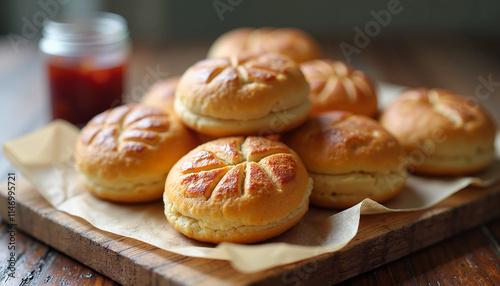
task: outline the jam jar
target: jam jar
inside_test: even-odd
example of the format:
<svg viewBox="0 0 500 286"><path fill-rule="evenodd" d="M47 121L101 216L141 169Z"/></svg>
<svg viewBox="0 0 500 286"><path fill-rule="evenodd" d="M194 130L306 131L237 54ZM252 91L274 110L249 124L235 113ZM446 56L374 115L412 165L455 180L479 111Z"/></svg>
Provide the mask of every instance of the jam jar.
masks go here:
<svg viewBox="0 0 500 286"><path fill-rule="evenodd" d="M103 111L121 104L125 86L126 70L130 48L129 34L126 20L119 15L103 12L85 15L71 16L62 16L56 19L49 19L44 23L43 36L39 43L39 47L44 56L48 76L51 112L52 119L64 119L80 127L84 125L94 116Z"/></svg>

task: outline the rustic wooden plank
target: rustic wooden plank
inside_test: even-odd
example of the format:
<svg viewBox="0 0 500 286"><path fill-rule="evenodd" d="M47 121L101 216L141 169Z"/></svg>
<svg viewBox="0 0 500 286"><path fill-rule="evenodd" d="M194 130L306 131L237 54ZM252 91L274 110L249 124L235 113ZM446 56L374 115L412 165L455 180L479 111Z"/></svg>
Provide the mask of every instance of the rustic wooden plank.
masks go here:
<svg viewBox="0 0 500 286"><path fill-rule="evenodd" d="M43 284L52 285L91 285L114 286L119 284L98 274L96 271L82 265L77 265L72 259L62 255L57 255L53 260L49 269L45 273L43 280L37 281L32 284L37 285L45 285Z"/></svg>
<svg viewBox="0 0 500 286"><path fill-rule="evenodd" d="M10 271L6 268L0 269L0 281L9 283L6 285L101 285L106 286L119 285L115 282L101 276L95 271L78 263L69 257L60 254L52 248L32 239L21 231L16 230L15 241L15 250L16 256L15 273L14 278L7 277ZM9 233L7 233L7 225L3 223L0 226L0 246L8 245L9 241ZM0 254L1 261L6 261L10 255L9 251L3 251L3 248Z"/></svg>
<svg viewBox="0 0 500 286"><path fill-rule="evenodd" d="M226 261L220 261L186 257L165 251L135 240L119 236L95 229L83 220L53 210L27 182L19 180L16 196L17 206L16 219L19 228L97 271L125 285L155 285L171 283L175 285L225 285L308 283L336 283L368 271L435 243L500 215L498 204L500 197L500 184L486 189L471 188L461 191L434 207L424 211L362 216L358 235L342 250L297 263L283 266L249 275L236 272ZM0 205L5 205L6 201L5 190L1 189ZM0 215L6 216L5 208Z"/></svg>
<svg viewBox="0 0 500 286"><path fill-rule="evenodd" d="M377 269L369 276L365 275L354 278L342 285L465 285L476 283L480 285L494 285L500 281L500 257L485 232L489 232L484 225L466 232L459 236L454 237L415 253L410 256L396 261L388 266Z"/></svg>

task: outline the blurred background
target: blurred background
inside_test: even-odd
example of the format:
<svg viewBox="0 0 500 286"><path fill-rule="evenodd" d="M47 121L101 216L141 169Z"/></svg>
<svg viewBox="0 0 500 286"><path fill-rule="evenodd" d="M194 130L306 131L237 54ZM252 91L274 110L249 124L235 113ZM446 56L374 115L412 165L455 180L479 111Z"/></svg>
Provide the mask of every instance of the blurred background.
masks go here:
<svg viewBox="0 0 500 286"><path fill-rule="evenodd" d="M107 0L44 0L30 1L2 0L0 15L0 34L6 35L10 33L22 34L22 29L27 20L36 25L43 17L44 13L50 17L60 12L75 13L98 10L118 13L127 19L130 27L132 38L136 41L159 43L177 40L202 39L211 39L233 28L244 26L260 27L265 26L291 26L303 29L315 36L322 38L329 37L333 38L352 37L355 26L361 26L374 18L370 12L386 9L388 5L399 6L401 10L381 32L381 36L390 37L413 35L466 35L500 37L500 1L494 0L414 0L389 1L383 0L342 1L323 0L315 1L281 0L268 1L262 0L192 0L188 1L176 0L155 0L133 1Z"/></svg>

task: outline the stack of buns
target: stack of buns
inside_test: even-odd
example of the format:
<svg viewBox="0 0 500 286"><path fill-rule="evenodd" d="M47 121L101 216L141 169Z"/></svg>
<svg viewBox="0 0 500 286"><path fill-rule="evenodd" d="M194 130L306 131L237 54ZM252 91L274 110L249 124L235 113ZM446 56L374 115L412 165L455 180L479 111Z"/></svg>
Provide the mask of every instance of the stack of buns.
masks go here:
<svg viewBox="0 0 500 286"><path fill-rule="evenodd" d="M279 235L299 222L309 208L309 204L324 208L345 209L367 198L383 203L398 194L404 187L409 171L427 174L463 174L480 171L493 161L495 129L490 119L479 106L472 106L467 100L448 91L420 89L405 91L380 115L380 123L373 118L378 114L376 89L372 81L365 73L342 62L323 58L319 44L306 33L297 29L241 28L224 34L214 42L208 53L208 58L195 63L180 76L166 79L157 83L145 94L140 103L120 106L95 116L82 130L75 149L76 166L87 189L98 198L121 203L139 203L163 199L166 219L175 229L189 237L205 242L218 243L225 242L254 243ZM425 158L416 162L414 152L424 152Z"/></svg>

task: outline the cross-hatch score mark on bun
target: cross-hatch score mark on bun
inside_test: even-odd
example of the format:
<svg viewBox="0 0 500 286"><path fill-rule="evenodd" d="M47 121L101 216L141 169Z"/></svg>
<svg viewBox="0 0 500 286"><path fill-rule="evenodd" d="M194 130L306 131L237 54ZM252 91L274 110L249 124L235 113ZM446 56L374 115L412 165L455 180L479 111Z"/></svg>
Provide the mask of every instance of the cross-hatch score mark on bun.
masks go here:
<svg viewBox="0 0 500 286"><path fill-rule="evenodd" d="M396 139L380 126L378 122L368 117L347 112L336 111L321 114L310 119L300 127L284 135L283 141L300 155L314 182L314 188L310 199L312 204L319 206L333 208L346 208L356 204L366 198L381 202L388 200L397 194L405 184L407 174L405 166L404 151Z"/></svg>
<svg viewBox="0 0 500 286"><path fill-rule="evenodd" d="M309 86L297 64L285 56L274 54L264 55L240 55L227 58L208 59L200 61L188 69L182 76L176 91L174 110L185 124L201 133L214 136L248 135L257 134L263 129L268 128L277 117L285 117L287 120L282 131L288 130L297 126L309 117L311 104L308 98Z"/></svg>
<svg viewBox="0 0 500 286"><path fill-rule="evenodd" d="M326 59L319 59L301 63L300 67L306 78L310 86L309 98L311 99L313 106L311 114L313 116L324 112L340 110L368 116L375 116L377 113L377 97L374 85L371 80L363 71L357 70L343 62Z"/></svg>
<svg viewBox="0 0 500 286"><path fill-rule="evenodd" d="M282 143L259 137L230 137L212 141L198 147L187 155L176 164L167 179L164 197L166 215L171 224L178 230L188 236L203 241L218 243L223 241L242 242L257 242L278 235L298 222L307 210L308 200L312 183L303 164L295 153Z"/></svg>
<svg viewBox="0 0 500 286"><path fill-rule="evenodd" d="M77 169L81 174L83 182L92 193L101 198L119 202L142 202L160 199L162 195L166 175L174 163L198 144L197 140L179 121L176 117L158 108L147 106L131 104L117 107L104 112L94 117L82 130L76 145L75 154Z"/></svg>
<svg viewBox="0 0 500 286"><path fill-rule="evenodd" d="M130 106L123 106L113 110L109 110L102 113L92 119L83 131L81 137L83 144L98 146L103 150L116 151L124 151L126 154L139 153L143 151L147 148L153 148L158 141L161 133L168 131L170 123L167 116L160 110L153 108L148 109L148 113L140 109L134 109Z"/></svg>

